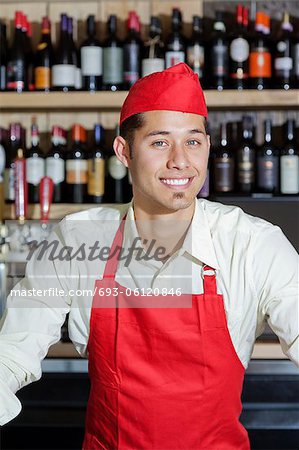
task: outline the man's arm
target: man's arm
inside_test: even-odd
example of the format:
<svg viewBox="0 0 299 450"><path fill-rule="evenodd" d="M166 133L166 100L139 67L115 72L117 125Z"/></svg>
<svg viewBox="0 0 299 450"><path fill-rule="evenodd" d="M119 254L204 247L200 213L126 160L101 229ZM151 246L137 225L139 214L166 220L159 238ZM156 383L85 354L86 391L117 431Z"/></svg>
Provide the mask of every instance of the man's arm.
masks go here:
<svg viewBox="0 0 299 450"><path fill-rule="evenodd" d="M298 283L299 273L299 259L296 251L282 231L277 225L255 234L251 257L251 266L252 282L259 300L258 314L266 319L273 332L278 336L282 349L286 356L294 362L299 368L299 287Z"/></svg>
<svg viewBox="0 0 299 450"><path fill-rule="evenodd" d="M50 346L59 341L61 333L61 327L70 308L69 287L69 275L71 271L71 261L62 261L58 258L53 260L51 256L58 256L60 249L66 245L65 240L66 233L64 220L56 228L48 239L49 243L53 242L57 250L53 253L53 244L45 252L41 253L41 249L36 251L26 266L25 278L16 285L7 299L6 309L0 323L0 425L3 425L18 415L21 409L21 405L15 394L17 390L41 377L41 361L46 355ZM65 295L54 295L59 291ZM54 294L50 289L54 287Z"/></svg>

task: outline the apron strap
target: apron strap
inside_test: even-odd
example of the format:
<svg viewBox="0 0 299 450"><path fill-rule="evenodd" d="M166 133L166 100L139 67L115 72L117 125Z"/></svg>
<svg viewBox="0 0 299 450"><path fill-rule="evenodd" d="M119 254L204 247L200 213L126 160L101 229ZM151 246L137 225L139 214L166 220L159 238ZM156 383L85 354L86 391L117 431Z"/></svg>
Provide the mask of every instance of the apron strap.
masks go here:
<svg viewBox="0 0 299 450"><path fill-rule="evenodd" d="M204 286L204 294L208 294L217 295L217 294L216 274L215 269L214 269L209 266L205 264L202 268L202 275Z"/></svg>
<svg viewBox="0 0 299 450"><path fill-rule="evenodd" d="M109 255L104 271L103 278L115 278L115 276L119 260L119 256L122 244L123 239L123 235L125 223L125 218L126 220L127 212L122 219L115 236L113 240ZM112 258L109 256L112 255Z"/></svg>

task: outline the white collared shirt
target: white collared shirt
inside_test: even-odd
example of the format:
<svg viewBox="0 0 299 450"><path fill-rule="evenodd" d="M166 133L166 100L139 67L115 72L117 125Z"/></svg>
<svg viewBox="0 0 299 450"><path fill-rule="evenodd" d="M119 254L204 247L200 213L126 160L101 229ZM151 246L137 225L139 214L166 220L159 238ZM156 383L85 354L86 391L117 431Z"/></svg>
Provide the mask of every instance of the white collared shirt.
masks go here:
<svg viewBox="0 0 299 450"><path fill-rule="evenodd" d="M266 321L279 338L283 352L299 367L299 345L298 254L278 226L245 213L241 208L197 198L193 218L182 246L164 264L160 261L133 258L119 261L115 279L120 285L132 289L179 289L187 293L201 294L203 290L202 267L206 264L215 269L218 293L223 295L224 305L230 334L236 353L246 369L250 359L255 340L264 330ZM25 278L15 287L23 296L9 295L0 333L0 426L20 413L21 405L15 394L18 389L41 377L41 360L46 356L49 346L60 340L60 329L69 311L69 335L80 354L85 357L89 333L89 321L95 280L102 277L106 262L104 258L96 257L102 247L110 247L121 217L127 212L124 230L123 248L128 250L138 235L132 201L128 204L103 206L67 216L57 227L50 237L56 241L56 251L51 253L54 247L50 247L39 261L37 251L27 265ZM73 257L67 258L66 245ZM97 251L91 252L97 241ZM53 292L48 291L51 286Z"/></svg>

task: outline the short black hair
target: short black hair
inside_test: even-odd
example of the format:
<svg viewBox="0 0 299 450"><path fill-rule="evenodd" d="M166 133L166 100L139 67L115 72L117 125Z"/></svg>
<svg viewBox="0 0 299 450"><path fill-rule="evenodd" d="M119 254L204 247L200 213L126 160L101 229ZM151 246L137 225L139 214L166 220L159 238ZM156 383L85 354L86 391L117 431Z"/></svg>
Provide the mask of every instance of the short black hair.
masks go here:
<svg viewBox="0 0 299 450"><path fill-rule="evenodd" d="M131 160L133 157L133 147L135 134L135 130L140 129L144 125L145 119L144 114L142 113L138 113L131 116L124 120L122 124L120 126L120 136L121 136L127 141L129 148L129 153ZM205 131L207 134L207 119L205 118L204 123Z"/></svg>

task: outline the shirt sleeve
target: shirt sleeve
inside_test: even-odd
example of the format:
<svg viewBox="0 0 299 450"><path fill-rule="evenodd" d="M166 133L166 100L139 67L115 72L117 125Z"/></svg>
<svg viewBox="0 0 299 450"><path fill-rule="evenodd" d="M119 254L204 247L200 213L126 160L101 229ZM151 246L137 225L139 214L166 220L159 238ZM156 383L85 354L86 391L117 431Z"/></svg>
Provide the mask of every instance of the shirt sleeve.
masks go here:
<svg viewBox="0 0 299 450"><path fill-rule="evenodd" d="M65 223L63 220L50 235L47 241L47 248L42 246L35 250L26 265L25 277L13 288L7 299L5 311L0 323L0 426L15 418L21 410L20 402L15 394L19 389L41 377L41 362L46 355L50 346L60 340L61 328L70 309L71 301L69 296L70 286L71 261L59 257L61 250L66 248L65 237Z"/></svg>
<svg viewBox="0 0 299 450"><path fill-rule="evenodd" d="M298 283L299 271L299 259L298 254L295 249L278 226L269 224L264 229L258 230L253 238L254 242L252 253L252 282L258 298L258 310L259 318L267 320L270 327L278 337L284 354L290 359L299 367L299 287Z"/></svg>

